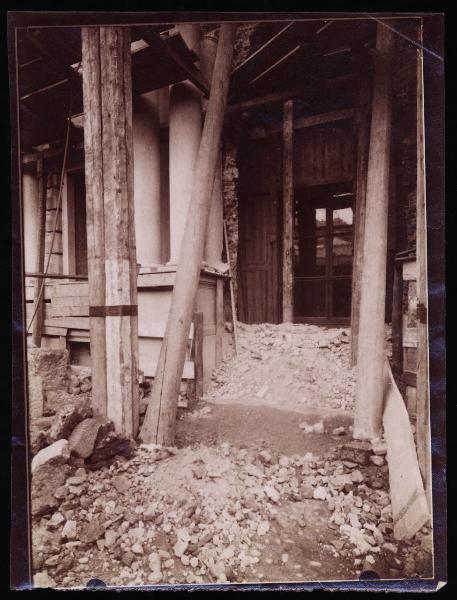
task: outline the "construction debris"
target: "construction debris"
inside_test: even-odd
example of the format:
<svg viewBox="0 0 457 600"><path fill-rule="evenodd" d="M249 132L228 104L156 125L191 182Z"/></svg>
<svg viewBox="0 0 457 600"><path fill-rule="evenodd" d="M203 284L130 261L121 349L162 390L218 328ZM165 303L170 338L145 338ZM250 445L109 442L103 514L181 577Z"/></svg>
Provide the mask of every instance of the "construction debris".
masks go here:
<svg viewBox="0 0 457 600"><path fill-rule="evenodd" d="M295 324L282 324L278 325L266 324L248 325L240 323L236 326L239 333L239 354L223 362L213 375L212 385L205 398L209 401L221 401L237 398L250 398L254 402L260 402L289 408L306 407L315 407L341 410L351 412L354 405L354 389L355 383L354 372L350 365L348 329L324 329L319 326Z"/></svg>
<svg viewBox="0 0 457 600"><path fill-rule="evenodd" d="M37 516L33 528L33 557L37 584L45 586L50 578L62 587L82 586L95 574L112 586L169 583L197 583L256 580L256 566L268 558L285 569L294 568L290 561L291 546L287 540L296 535L295 545L309 525L309 506L323 502L328 515L328 534L319 543L323 558L312 565L299 564L302 573L310 566L319 571L326 555L353 564L354 575L362 569L359 559L379 558L390 569L409 577L426 574L431 555L430 529L425 528L411 541L399 542L393 538L392 514L388 490L386 466L346 466L339 457L341 447L321 458L311 454L287 456L258 449L235 448L226 443L216 447L199 446L180 450L151 445L141 445L130 459L119 457L111 466L88 472L83 468L69 467L63 483L55 488L53 510ZM283 542L275 548L274 537L279 535Z"/></svg>

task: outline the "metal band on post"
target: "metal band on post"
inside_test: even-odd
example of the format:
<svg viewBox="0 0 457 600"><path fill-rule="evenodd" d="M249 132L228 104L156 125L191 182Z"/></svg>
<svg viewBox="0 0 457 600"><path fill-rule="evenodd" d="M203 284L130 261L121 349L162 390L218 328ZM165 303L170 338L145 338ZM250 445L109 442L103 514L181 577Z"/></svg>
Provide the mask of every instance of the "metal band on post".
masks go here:
<svg viewBox="0 0 457 600"><path fill-rule="evenodd" d="M108 317L131 316L138 316L138 305L115 305L113 306L89 306L89 317Z"/></svg>

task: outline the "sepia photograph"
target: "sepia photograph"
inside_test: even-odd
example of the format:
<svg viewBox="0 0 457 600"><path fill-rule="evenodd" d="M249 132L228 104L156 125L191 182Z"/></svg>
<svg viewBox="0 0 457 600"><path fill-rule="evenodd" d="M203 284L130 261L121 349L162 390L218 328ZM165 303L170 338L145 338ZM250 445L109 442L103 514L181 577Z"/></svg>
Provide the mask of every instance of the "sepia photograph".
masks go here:
<svg viewBox="0 0 457 600"><path fill-rule="evenodd" d="M19 441L12 454L11 588L196 590L263 589L362 589L434 591L445 584L445 500L444 345L444 274L443 120L444 102L443 14L410 13L270 13L50 12L8 13L13 180L12 204L17 226L14 359L13 436Z"/></svg>

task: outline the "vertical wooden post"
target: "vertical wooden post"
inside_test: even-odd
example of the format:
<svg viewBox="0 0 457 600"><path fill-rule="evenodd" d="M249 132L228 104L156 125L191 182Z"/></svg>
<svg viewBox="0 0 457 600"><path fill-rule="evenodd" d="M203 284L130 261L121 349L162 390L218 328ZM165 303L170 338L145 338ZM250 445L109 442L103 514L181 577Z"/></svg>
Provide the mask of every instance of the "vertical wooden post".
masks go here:
<svg viewBox="0 0 457 600"><path fill-rule="evenodd" d="M194 312L194 374L196 400L200 399L203 394L203 337L204 333L203 326L203 312Z"/></svg>
<svg viewBox="0 0 457 600"><path fill-rule="evenodd" d="M392 31L379 22L377 28L376 51L367 180L365 227L364 239L358 341L356 399L356 405L354 421L354 439L371 439L380 435L382 426L383 394L383 372L384 368L386 275L390 156L391 116L391 83L392 55L394 39Z"/></svg>
<svg viewBox="0 0 457 600"><path fill-rule="evenodd" d="M423 52L420 48L417 53L417 194L416 235L417 285L418 308L417 329L418 336L417 363L417 448L419 465L425 488L430 508L431 506L431 459L430 426L429 379L428 356L428 288L427 265L427 242L426 233L427 229L426 214L425 171L423 81ZM422 42L422 29L420 38Z"/></svg>
<svg viewBox="0 0 457 600"><path fill-rule="evenodd" d="M283 108L283 227L282 260L282 322L292 322L293 318L293 246L294 224L294 200L293 177L293 100L289 100L284 103Z"/></svg>
<svg viewBox="0 0 457 600"><path fill-rule="evenodd" d="M355 197L354 251L352 281L351 320L351 361L354 366L357 361L357 346L359 326L361 276L363 260L363 250L365 223L366 190L370 120L371 81L366 72L360 74L356 102L356 111L354 121L354 132L356 140L356 171L354 191Z"/></svg>
<svg viewBox="0 0 457 600"><path fill-rule="evenodd" d="M43 169L43 161L41 157L37 162L38 194L38 223L39 229L37 237L36 268L36 273L44 273L45 251L46 221L46 178ZM36 278L34 284L34 310L35 314L32 331L32 342L34 346L41 347L42 334L44 318L44 300L46 279Z"/></svg>
<svg viewBox="0 0 457 600"><path fill-rule="evenodd" d="M208 106L197 161L190 205L187 215L187 220L182 241L175 281L165 335L162 344L152 394L140 435L144 442L154 442L169 445L174 443L175 423L179 390L185 359L186 343L194 309L200 274L213 188L214 177L226 106L236 26L225 22L221 26Z"/></svg>
<svg viewBox="0 0 457 600"><path fill-rule="evenodd" d="M89 294L91 325L91 352L95 348L95 356L92 354L93 379L100 375L102 382L96 392L101 394L96 399L97 411L107 415L114 423L117 432L130 436L136 435L139 421L138 374L137 273L134 222L133 191L133 159L130 34L129 28L107 26L99 28L83 28L83 86L85 117L86 185L88 198L87 211L88 218L89 278ZM96 338L103 334L104 343ZM102 360L97 365L97 357Z"/></svg>
<svg viewBox="0 0 457 600"><path fill-rule="evenodd" d="M222 360L223 354L223 344L224 322L224 301L223 296L224 280L218 276L216 283L216 337L215 358L216 366L218 366Z"/></svg>
<svg viewBox="0 0 457 600"><path fill-rule="evenodd" d="M102 123L100 57L100 29L94 28L82 28L82 64L84 115L84 137L87 237L88 271L88 294L89 306L105 306L105 261L104 228L103 176ZM90 345L92 372L92 404L94 415L106 416L107 408L105 316L92 314L90 318Z"/></svg>

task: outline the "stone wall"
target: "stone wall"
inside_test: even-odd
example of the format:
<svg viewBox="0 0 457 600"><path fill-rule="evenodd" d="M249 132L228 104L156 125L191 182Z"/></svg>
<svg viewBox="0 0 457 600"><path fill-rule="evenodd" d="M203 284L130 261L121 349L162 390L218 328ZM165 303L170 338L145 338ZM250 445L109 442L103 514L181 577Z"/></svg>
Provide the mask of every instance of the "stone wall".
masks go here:
<svg viewBox="0 0 457 600"><path fill-rule="evenodd" d="M417 174L416 107L416 85L417 51L415 46L398 35L395 40L393 94L393 132L392 136L394 164L396 180L397 228L397 251L410 250L415 250L416 238L416 178ZM417 25L406 22L402 27L402 33L413 40L417 39Z"/></svg>
<svg viewBox="0 0 457 600"><path fill-rule="evenodd" d="M230 126L230 131L225 132L222 149L223 173L223 213L227 228L227 234L230 257L230 265L232 271L235 303L237 298L237 274L239 230L238 217L238 183L239 173L237 161L239 132L237 127ZM233 64L234 69L245 60L250 54L253 36L258 25L250 23L241 25L238 28L235 42ZM225 320L231 320L230 295L228 284L224 292Z"/></svg>

